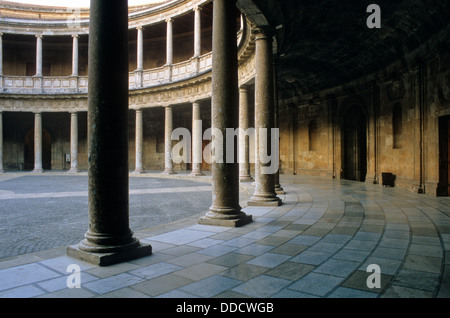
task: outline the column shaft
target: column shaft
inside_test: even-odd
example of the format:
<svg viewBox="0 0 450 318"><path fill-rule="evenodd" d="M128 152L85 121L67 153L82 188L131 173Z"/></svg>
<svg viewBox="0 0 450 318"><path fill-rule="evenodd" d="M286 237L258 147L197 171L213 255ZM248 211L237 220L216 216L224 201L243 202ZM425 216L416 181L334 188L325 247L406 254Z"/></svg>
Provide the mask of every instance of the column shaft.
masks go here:
<svg viewBox="0 0 450 318"><path fill-rule="evenodd" d="M192 129L192 170L191 175L196 176L200 176L204 175L201 170L202 160L202 126L200 108L200 104L196 102L193 105Z"/></svg>
<svg viewBox="0 0 450 318"><path fill-rule="evenodd" d="M168 65L172 65L173 63L173 19L169 17L166 21L167 28L166 33L167 31L166 38L166 64Z"/></svg>
<svg viewBox="0 0 450 318"><path fill-rule="evenodd" d="M256 167L255 172L255 192L248 204L248 205L267 206L277 206L281 204L280 200L277 196L275 190L275 178L274 174L265 172L263 168L269 164L262 162L261 157L263 151L267 154L269 149L271 149L271 128L274 128L274 103L273 70L272 45L272 40L271 31L266 29L261 29L256 31L256 36L255 41L256 45L255 78L255 101L256 157L255 163ZM260 128L266 128L267 136L260 135Z"/></svg>
<svg viewBox="0 0 450 318"><path fill-rule="evenodd" d="M72 76L78 76L78 69L79 53L78 36L79 35L75 34L73 36L72 34L73 40L73 45L72 64Z"/></svg>
<svg viewBox="0 0 450 318"><path fill-rule="evenodd" d="M239 143L240 165L239 164L240 169L239 178L241 182L252 182L253 180L250 173L250 152L249 154L250 146L249 148L250 137L245 133L249 130L248 93L248 89L242 86L239 90L239 129L240 127Z"/></svg>
<svg viewBox="0 0 450 318"><path fill-rule="evenodd" d="M194 29L194 57L199 57L201 54L201 7L195 7L194 10L195 14Z"/></svg>
<svg viewBox="0 0 450 318"><path fill-rule="evenodd" d="M73 173L77 173L78 171L78 116L76 112L72 112L74 113L71 113L71 134L70 138L71 148L71 167L69 171L69 172Z"/></svg>
<svg viewBox="0 0 450 318"><path fill-rule="evenodd" d="M0 76L3 75L3 33L0 32Z"/></svg>
<svg viewBox="0 0 450 318"><path fill-rule="evenodd" d="M144 27L141 26L137 27L137 70L143 70L143 28Z"/></svg>
<svg viewBox="0 0 450 318"><path fill-rule="evenodd" d="M89 161L88 172L89 228L84 239L76 246L69 247L68 254L101 266L105 266L143 256L151 253L151 246L142 244L135 238L129 226L128 119L128 9L127 0L116 0L112 5L110 1L91 1L89 33L88 126Z"/></svg>
<svg viewBox="0 0 450 318"><path fill-rule="evenodd" d="M171 136L173 129L173 117L172 108L172 106L165 107L165 169L162 174L175 174L175 172L173 168L172 153L172 143Z"/></svg>
<svg viewBox="0 0 450 318"><path fill-rule="evenodd" d="M135 169L134 173L142 173L144 172L143 165L143 114L141 109L137 109L136 111L135 142Z"/></svg>
<svg viewBox="0 0 450 318"><path fill-rule="evenodd" d="M36 173L42 173L43 171L42 158L42 114L40 113L35 113L34 142L34 168L33 172Z"/></svg>
<svg viewBox="0 0 450 318"><path fill-rule="evenodd" d="M223 135L223 143L219 145L220 138L213 138L213 149L223 149L223 158L215 158L212 164L212 204L209 211L198 222L203 224L230 226L241 226L250 222L252 218L241 211L239 203L239 166L237 158L237 144L234 140L228 140L226 132L227 127L234 130L239 126L238 75L236 32L236 0L215 0L213 12L213 50L212 73L212 128ZM231 142L234 146L234 162L228 162L227 147Z"/></svg>
<svg viewBox="0 0 450 318"><path fill-rule="evenodd" d="M40 35L36 35L36 76L42 76L42 66L43 62L42 51L42 40L43 36L39 34Z"/></svg>

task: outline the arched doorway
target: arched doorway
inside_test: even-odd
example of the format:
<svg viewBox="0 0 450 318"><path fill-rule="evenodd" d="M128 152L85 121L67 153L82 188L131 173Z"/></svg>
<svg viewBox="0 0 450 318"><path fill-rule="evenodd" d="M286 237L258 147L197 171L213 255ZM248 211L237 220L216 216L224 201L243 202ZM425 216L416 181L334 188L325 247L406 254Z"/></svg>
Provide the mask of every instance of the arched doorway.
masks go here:
<svg viewBox="0 0 450 318"><path fill-rule="evenodd" d="M366 132L367 120L365 114L362 109L362 105L358 104L354 104L348 107L343 116L342 137L342 177L345 179L365 182L366 175L367 173L367 130Z"/></svg>
<svg viewBox="0 0 450 318"><path fill-rule="evenodd" d="M24 145L24 170L30 171L34 169L34 129L30 129L25 136ZM42 164L44 170L51 170L51 135L46 129L42 129Z"/></svg>

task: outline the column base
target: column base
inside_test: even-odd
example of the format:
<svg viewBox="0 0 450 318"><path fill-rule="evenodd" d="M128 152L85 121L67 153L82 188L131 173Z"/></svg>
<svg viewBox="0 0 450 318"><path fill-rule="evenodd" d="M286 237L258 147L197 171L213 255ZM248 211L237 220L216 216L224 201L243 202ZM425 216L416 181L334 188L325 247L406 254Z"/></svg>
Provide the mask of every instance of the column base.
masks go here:
<svg viewBox="0 0 450 318"><path fill-rule="evenodd" d="M97 253L85 251L80 249L79 245L75 245L67 247L67 255L74 258L99 266L108 266L116 264L151 255L152 253L152 245L139 243L139 245L135 247L128 249L120 250L116 252L106 253Z"/></svg>
<svg viewBox="0 0 450 318"><path fill-rule="evenodd" d="M250 223L253 221L252 216L253 215L248 215L244 214L242 215L244 216L233 219L229 219L211 218L207 216L203 216L198 220L198 224L205 225L219 226L230 227L240 227Z"/></svg>
<svg viewBox="0 0 450 318"><path fill-rule="evenodd" d="M163 175L171 175L178 174L173 170L166 170L161 173Z"/></svg>
<svg viewBox="0 0 450 318"><path fill-rule="evenodd" d="M201 172L196 172L192 171L190 174L190 176L205 176L205 174Z"/></svg>
<svg viewBox="0 0 450 318"><path fill-rule="evenodd" d="M134 174L143 174L145 171L142 169L137 169L139 170L135 170L131 173Z"/></svg>
<svg viewBox="0 0 450 318"><path fill-rule="evenodd" d="M247 202L248 207L249 206L267 206L272 207L270 206L277 207L282 205L282 201L281 199L277 197L273 198L253 197Z"/></svg>
<svg viewBox="0 0 450 318"><path fill-rule="evenodd" d="M77 168L71 168L68 172L68 173L75 174L79 172L79 169Z"/></svg>
<svg viewBox="0 0 450 318"><path fill-rule="evenodd" d="M44 172L44 170L42 169L35 169L30 172L32 173L39 174Z"/></svg>
<svg viewBox="0 0 450 318"><path fill-rule="evenodd" d="M239 176L239 181L244 183L253 182L254 182L254 179L249 175L247 176Z"/></svg>
<svg viewBox="0 0 450 318"><path fill-rule="evenodd" d="M285 193L284 189L279 185L277 186L275 186L275 191L277 194L281 194L284 195Z"/></svg>

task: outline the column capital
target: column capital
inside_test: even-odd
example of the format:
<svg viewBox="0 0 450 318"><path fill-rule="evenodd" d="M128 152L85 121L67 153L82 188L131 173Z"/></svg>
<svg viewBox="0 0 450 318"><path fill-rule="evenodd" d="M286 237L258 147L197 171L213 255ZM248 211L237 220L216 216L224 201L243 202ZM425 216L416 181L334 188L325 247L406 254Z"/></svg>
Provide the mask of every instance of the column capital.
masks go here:
<svg viewBox="0 0 450 318"><path fill-rule="evenodd" d="M240 86L239 89L240 92L248 92L248 88L245 86Z"/></svg>
<svg viewBox="0 0 450 318"><path fill-rule="evenodd" d="M0 32L0 37L4 36L3 35L3 32Z"/></svg>
<svg viewBox="0 0 450 318"><path fill-rule="evenodd" d="M166 18L165 22L170 23L174 21L175 20L171 17L167 18Z"/></svg>
<svg viewBox="0 0 450 318"><path fill-rule="evenodd" d="M199 12L202 11L202 7L198 6L194 7L193 10L194 12L199 11Z"/></svg>
<svg viewBox="0 0 450 318"><path fill-rule="evenodd" d="M272 38L275 34L275 30L273 27L269 26L260 26L252 30L252 32L255 36L255 40L266 39Z"/></svg>
<svg viewBox="0 0 450 318"><path fill-rule="evenodd" d="M79 35L77 34L72 34L71 37L74 38L79 38Z"/></svg>
<svg viewBox="0 0 450 318"><path fill-rule="evenodd" d="M36 34L35 37L38 38L42 39L43 38L43 34Z"/></svg>
<svg viewBox="0 0 450 318"><path fill-rule="evenodd" d="M138 30L143 30L144 28L144 26L140 25L135 28Z"/></svg>

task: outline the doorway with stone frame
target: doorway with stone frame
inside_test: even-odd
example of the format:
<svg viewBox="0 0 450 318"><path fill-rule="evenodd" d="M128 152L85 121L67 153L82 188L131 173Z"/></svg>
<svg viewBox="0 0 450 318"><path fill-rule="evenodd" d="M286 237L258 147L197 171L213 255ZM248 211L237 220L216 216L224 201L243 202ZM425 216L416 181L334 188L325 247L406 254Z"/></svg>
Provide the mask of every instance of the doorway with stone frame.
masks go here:
<svg viewBox="0 0 450 318"><path fill-rule="evenodd" d="M440 196L449 196L450 190L450 126L450 115L439 117L439 182L436 195Z"/></svg>
<svg viewBox="0 0 450 318"><path fill-rule="evenodd" d="M342 169L342 178L344 179L365 182L367 171L367 119L365 113L362 108L364 106L360 104L351 104L343 113L341 134L342 132L342 161L341 165Z"/></svg>

